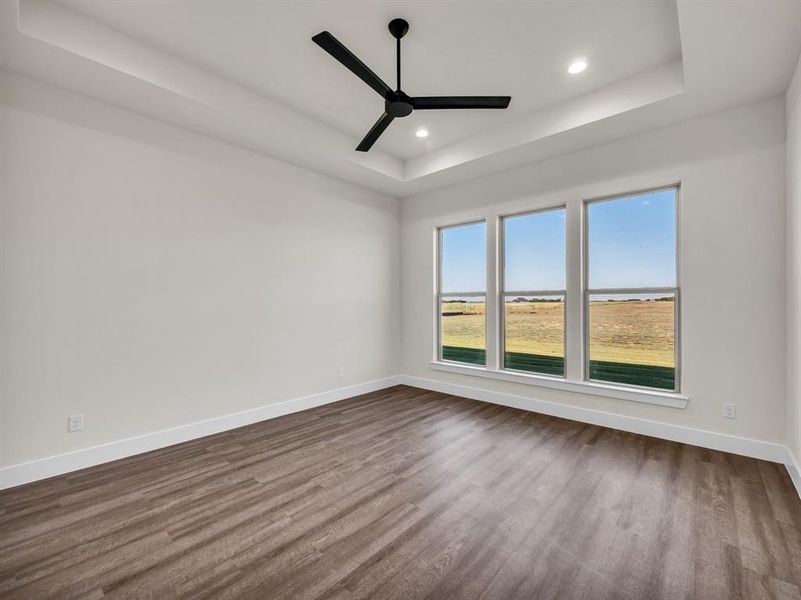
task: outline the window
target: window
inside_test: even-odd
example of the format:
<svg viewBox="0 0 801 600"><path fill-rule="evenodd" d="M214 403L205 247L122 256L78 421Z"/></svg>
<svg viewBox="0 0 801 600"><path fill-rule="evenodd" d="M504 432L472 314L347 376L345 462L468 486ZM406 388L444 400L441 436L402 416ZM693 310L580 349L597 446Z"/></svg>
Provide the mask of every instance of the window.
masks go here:
<svg viewBox="0 0 801 600"><path fill-rule="evenodd" d="M503 275L501 285L503 337L502 342L503 368L540 374L565 376L565 304L566 290L565 233L565 207L502 218L503 248Z"/></svg>
<svg viewBox="0 0 801 600"><path fill-rule="evenodd" d="M482 220L436 229L437 256L435 352L431 367L436 370L680 408L686 407L688 398L681 393L680 294L678 250L679 183L597 199L567 198L562 204L514 214L482 214Z"/></svg>
<svg viewBox="0 0 801 600"><path fill-rule="evenodd" d="M678 387L677 368L677 322L679 295L677 276L677 188L669 188L610 199L586 202L586 240L587 258L585 295L586 327L585 331L586 353L585 377L590 380L676 391Z"/></svg>
<svg viewBox="0 0 801 600"><path fill-rule="evenodd" d="M438 232L439 242L439 277L437 299L439 319L439 360L480 365L486 365L486 227L484 221L464 225L440 228Z"/></svg>

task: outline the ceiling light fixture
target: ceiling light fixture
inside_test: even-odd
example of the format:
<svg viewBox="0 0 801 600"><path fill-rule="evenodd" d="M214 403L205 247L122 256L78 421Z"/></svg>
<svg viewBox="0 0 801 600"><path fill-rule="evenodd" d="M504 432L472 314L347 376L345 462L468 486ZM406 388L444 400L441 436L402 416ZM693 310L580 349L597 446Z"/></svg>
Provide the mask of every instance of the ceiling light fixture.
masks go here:
<svg viewBox="0 0 801 600"><path fill-rule="evenodd" d="M568 68L568 72L571 74L577 74L582 72L588 67L586 60L582 59L576 59Z"/></svg>
<svg viewBox="0 0 801 600"><path fill-rule="evenodd" d="M428 137L429 133L427 129L425 128L420 128L416 131L415 135L419 138L424 138Z"/></svg>

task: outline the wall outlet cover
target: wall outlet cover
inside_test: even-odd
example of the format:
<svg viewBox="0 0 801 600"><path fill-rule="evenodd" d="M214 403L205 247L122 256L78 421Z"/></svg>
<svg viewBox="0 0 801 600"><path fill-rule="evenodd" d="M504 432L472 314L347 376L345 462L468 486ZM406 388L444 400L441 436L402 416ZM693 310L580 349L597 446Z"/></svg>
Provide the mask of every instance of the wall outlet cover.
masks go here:
<svg viewBox="0 0 801 600"><path fill-rule="evenodd" d="M68 419L68 432L74 432L83 430L84 426L84 415L71 415Z"/></svg>

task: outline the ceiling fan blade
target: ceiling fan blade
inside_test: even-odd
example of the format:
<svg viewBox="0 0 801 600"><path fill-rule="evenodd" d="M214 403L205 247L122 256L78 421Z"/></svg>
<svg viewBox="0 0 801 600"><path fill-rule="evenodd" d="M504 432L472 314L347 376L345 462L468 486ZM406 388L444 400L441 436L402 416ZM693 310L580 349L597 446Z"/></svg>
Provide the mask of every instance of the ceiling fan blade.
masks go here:
<svg viewBox="0 0 801 600"><path fill-rule="evenodd" d="M312 37L313 41L366 83L384 98L387 98L392 92L391 88L379 77L330 33L326 30Z"/></svg>
<svg viewBox="0 0 801 600"><path fill-rule="evenodd" d="M508 107L511 99L511 96L437 96L433 97L415 97L411 99L412 105L415 110L436 109L504 109Z"/></svg>
<svg viewBox="0 0 801 600"><path fill-rule="evenodd" d="M367 152L394 119L395 117L386 113L383 113L357 147L356 150L362 152Z"/></svg>

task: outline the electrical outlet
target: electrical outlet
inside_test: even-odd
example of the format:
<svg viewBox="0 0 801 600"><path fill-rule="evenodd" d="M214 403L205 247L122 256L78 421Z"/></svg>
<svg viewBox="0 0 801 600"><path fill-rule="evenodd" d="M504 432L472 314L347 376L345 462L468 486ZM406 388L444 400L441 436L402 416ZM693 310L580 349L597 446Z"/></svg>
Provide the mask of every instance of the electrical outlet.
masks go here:
<svg viewBox="0 0 801 600"><path fill-rule="evenodd" d="M732 403L723 403L723 417L730 419L736 419L736 405Z"/></svg>
<svg viewBox="0 0 801 600"><path fill-rule="evenodd" d="M83 430L84 426L84 415L71 415L68 419L68 432L75 432Z"/></svg>
<svg viewBox="0 0 801 600"><path fill-rule="evenodd" d="M337 377L339 378L343 378L344 376L344 367L338 367L337 370Z"/></svg>

